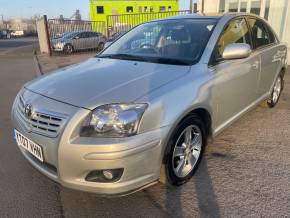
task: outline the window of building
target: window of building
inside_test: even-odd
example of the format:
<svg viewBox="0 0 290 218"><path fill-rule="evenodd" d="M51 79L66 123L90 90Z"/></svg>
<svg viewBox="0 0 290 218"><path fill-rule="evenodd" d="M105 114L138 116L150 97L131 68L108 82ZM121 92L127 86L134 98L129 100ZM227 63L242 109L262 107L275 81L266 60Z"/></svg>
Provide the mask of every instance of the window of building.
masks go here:
<svg viewBox="0 0 290 218"><path fill-rule="evenodd" d="M275 41L274 35L264 22L261 22L263 21L257 19L251 18L250 20L249 18L249 23L252 30L252 35L253 41L255 44L256 48L262 47L272 43Z"/></svg>
<svg viewBox="0 0 290 218"><path fill-rule="evenodd" d="M261 0L255 0L251 2L251 8L250 13L257 14L255 15L260 15L261 7Z"/></svg>
<svg viewBox="0 0 290 218"><path fill-rule="evenodd" d="M166 12L166 7L164 6L160 6L159 8L159 12Z"/></svg>
<svg viewBox="0 0 290 218"><path fill-rule="evenodd" d="M154 11L154 7L152 6L150 6L150 13L153 13Z"/></svg>
<svg viewBox="0 0 290 218"><path fill-rule="evenodd" d="M246 21L242 18L243 19L238 19L231 21L221 36L217 44L217 51L216 58L221 58L222 56L222 54L226 46L233 43L246 43L250 45L251 45L250 34Z"/></svg>
<svg viewBox="0 0 290 218"><path fill-rule="evenodd" d="M126 12L129 13L133 13L133 7L131 6L127 6L126 8Z"/></svg>
<svg viewBox="0 0 290 218"><path fill-rule="evenodd" d="M219 9L220 14L221 13L225 12L225 0L220 0Z"/></svg>
<svg viewBox="0 0 290 218"><path fill-rule="evenodd" d="M237 12L238 11L238 7L239 1L237 0L228 0L228 12Z"/></svg>
<svg viewBox="0 0 290 218"><path fill-rule="evenodd" d="M247 12L247 8L248 2L247 0L241 0L240 5L240 12Z"/></svg>
<svg viewBox="0 0 290 218"><path fill-rule="evenodd" d="M144 6L144 13L147 13L148 11L148 7L146 6Z"/></svg>
<svg viewBox="0 0 290 218"><path fill-rule="evenodd" d="M98 6L96 7L97 9L97 14L104 14L104 6Z"/></svg>
<svg viewBox="0 0 290 218"><path fill-rule="evenodd" d="M172 11L172 6L168 6L168 11Z"/></svg>
<svg viewBox="0 0 290 218"><path fill-rule="evenodd" d="M138 8L138 12L141 13L142 13L142 6L139 6Z"/></svg>

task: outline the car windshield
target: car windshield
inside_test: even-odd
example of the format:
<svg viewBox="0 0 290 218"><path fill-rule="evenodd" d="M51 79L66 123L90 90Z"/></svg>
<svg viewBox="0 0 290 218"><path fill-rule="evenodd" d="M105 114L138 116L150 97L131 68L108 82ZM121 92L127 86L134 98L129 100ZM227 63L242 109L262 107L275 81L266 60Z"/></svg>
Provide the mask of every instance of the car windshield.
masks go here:
<svg viewBox="0 0 290 218"><path fill-rule="evenodd" d="M214 28L216 21L215 19L174 19L170 20L156 21L143 24L136 27L123 36L97 56L101 58L108 58L128 60L134 60L167 64L190 65L194 63L198 60L202 53Z"/></svg>

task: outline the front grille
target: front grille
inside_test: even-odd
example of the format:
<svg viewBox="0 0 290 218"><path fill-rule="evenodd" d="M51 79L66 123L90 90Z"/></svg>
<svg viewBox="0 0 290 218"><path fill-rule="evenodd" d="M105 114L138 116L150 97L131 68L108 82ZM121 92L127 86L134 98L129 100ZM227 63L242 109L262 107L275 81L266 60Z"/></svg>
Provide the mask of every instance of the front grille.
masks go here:
<svg viewBox="0 0 290 218"><path fill-rule="evenodd" d="M27 117L25 113L25 103L22 97L20 95L17 107L18 114L19 114L22 121L31 131L47 136L52 137L57 137L60 131L64 124L65 120L65 118L60 116L55 115L55 114L37 111L32 110L31 116Z"/></svg>

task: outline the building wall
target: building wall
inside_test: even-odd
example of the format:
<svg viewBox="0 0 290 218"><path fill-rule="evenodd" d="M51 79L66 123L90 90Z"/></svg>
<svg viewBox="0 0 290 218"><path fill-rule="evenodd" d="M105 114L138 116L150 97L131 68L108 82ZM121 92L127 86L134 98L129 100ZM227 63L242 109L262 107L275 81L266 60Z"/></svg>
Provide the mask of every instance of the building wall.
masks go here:
<svg viewBox="0 0 290 218"><path fill-rule="evenodd" d="M274 29L280 38L283 38L284 24L287 10L287 6L288 0L284 0L274 1L272 0L270 3L270 7L268 20L271 25Z"/></svg>
<svg viewBox="0 0 290 218"><path fill-rule="evenodd" d="M219 0L204 0L203 9L204 12L207 13L216 13L218 12ZM202 0L198 0L198 11L202 12Z"/></svg>
<svg viewBox="0 0 290 218"><path fill-rule="evenodd" d="M283 39L288 45L288 63L290 66L290 0L288 3L288 8L287 10L288 12L285 19L284 23L285 29L283 35Z"/></svg>
<svg viewBox="0 0 290 218"><path fill-rule="evenodd" d="M270 24L276 32L279 37L282 41L287 43L290 49L290 0L198 0L199 7L198 5L200 11L202 8L202 2L204 2L204 13L221 12L230 12L228 11L237 12L242 12L255 13L267 19Z"/></svg>
<svg viewBox="0 0 290 218"><path fill-rule="evenodd" d="M201 11L202 9L202 1L204 5L204 13L227 12L231 10L251 13L256 12L261 16L268 20L270 24L279 36L280 40L287 43L289 49L288 62L290 65L290 0L198 0L198 10ZM257 5L261 8L257 10Z"/></svg>
<svg viewBox="0 0 290 218"><path fill-rule="evenodd" d="M36 24L35 20L29 19L13 19L6 21L6 27L11 30L18 30L28 32L36 32Z"/></svg>
<svg viewBox="0 0 290 218"><path fill-rule="evenodd" d="M94 21L102 21L106 22L106 16L109 15L125 14L136 13L145 13L144 10L146 6L147 8L147 13L150 13L151 9L151 7L153 8L153 12L159 12L161 6L165 7L166 11L170 10L173 11L178 11L179 9L179 1L177 0L146 0L148 1L140 0L132 0L128 1L116 0L90 0L90 12L91 20ZM103 6L104 8L104 13L102 14L97 14L97 6ZM128 7L132 7L133 11L128 13L127 8Z"/></svg>

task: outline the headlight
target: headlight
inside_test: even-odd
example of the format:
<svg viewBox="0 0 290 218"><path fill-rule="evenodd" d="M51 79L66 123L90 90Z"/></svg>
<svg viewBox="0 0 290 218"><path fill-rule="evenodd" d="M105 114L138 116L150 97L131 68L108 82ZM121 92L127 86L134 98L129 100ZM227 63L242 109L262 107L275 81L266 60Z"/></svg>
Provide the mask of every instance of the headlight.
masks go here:
<svg viewBox="0 0 290 218"><path fill-rule="evenodd" d="M64 42L60 41L55 44L55 45L60 47L64 45Z"/></svg>
<svg viewBox="0 0 290 218"><path fill-rule="evenodd" d="M112 104L108 105L104 105L99 107L95 109L85 121L83 126L81 129L80 136L85 137L126 137L134 135L137 133L140 121L144 112L147 107L147 104Z"/></svg>

